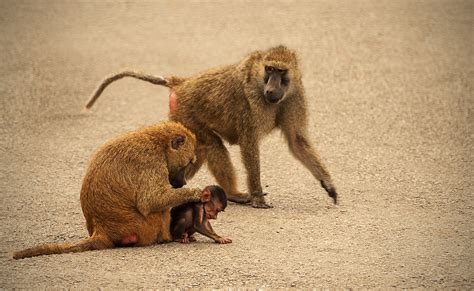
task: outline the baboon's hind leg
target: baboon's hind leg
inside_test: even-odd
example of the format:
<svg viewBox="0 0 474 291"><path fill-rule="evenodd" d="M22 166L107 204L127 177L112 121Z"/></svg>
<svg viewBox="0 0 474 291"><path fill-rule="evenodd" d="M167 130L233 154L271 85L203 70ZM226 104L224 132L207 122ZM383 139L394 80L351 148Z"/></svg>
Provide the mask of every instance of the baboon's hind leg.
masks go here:
<svg viewBox="0 0 474 291"><path fill-rule="evenodd" d="M250 201L250 196L237 190L237 181L234 167L232 164L229 153L219 137L213 135L211 142L207 146L207 161L209 169L216 179L217 183L225 190L228 200L239 203L246 203Z"/></svg>

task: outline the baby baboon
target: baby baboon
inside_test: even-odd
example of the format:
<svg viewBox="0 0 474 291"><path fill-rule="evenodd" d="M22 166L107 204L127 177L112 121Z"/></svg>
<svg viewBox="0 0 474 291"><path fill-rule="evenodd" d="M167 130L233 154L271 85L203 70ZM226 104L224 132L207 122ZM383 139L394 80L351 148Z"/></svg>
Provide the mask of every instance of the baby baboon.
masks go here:
<svg viewBox="0 0 474 291"><path fill-rule="evenodd" d="M116 246L144 246L159 242L167 242L173 240L169 229L170 221L170 208L192 201L200 201L202 191L198 189L174 188L171 184L179 188L185 184L184 175L185 169L196 161L195 153L196 141L195 136L180 124L173 122L166 122L129 133L107 143L98 150L91 161L83 181L80 197L83 212L90 237L78 243L45 244L14 253L15 259L41 255L104 249Z"/></svg>
<svg viewBox="0 0 474 291"><path fill-rule="evenodd" d="M238 63L208 70L189 78L152 76L129 71L114 75L106 79L99 87L86 105L87 110L92 106L107 85L114 81L127 76L137 78L170 88L170 119L180 122L196 134L198 143L197 150L197 162L187 169L186 178L191 178L205 162L219 184L225 189L229 200L244 203L250 200L253 207L265 208L272 207L265 202L260 179L259 146L260 141L275 128L281 129L288 142L291 153L310 171L336 203L337 193L329 173L308 138L307 129L307 108L305 94L295 52L283 46L279 46L263 51L255 51ZM240 146L244 165L247 171L247 183L250 196L237 191L235 172L227 150L221 139Z"/></svg>
<svg viewBox="0 0 474 291"><path fill-rule="evenodd" d="M227 199L224 190L218 186L208 186L203 191L200 202L191 202L175 207L171 209L171 224L170 229L174 240L179 241L183 243L187 243L195 241L193 234L197 232L212 239L217 243L223 244L232 243L231 239L221 237L215 233L209 222L210 219L216 219L219 212L224 211L227 205Z"/></svg>

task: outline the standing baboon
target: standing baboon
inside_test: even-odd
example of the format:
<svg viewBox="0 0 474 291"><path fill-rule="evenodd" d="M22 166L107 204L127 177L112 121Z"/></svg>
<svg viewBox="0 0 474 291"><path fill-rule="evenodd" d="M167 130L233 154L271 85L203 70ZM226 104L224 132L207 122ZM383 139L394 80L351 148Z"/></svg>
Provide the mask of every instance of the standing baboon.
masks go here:
<svg viewBox="0 0 474 291"><path fill-rule="evenodd" d="M198 189L176 188L185 185L184 174L186 168L196 161L195 153L196 141L194 134L178 123L166 122L129 133L107 143L98 150L91 161L83 181L80 198L90 237L78 243L45 244L14 253L15 259L41 255L104 249L116 246L144 246L159 242L167 242L172 240L170 229L170 208L186 203L201 200L202 191Z"/></svg>
<svg viewBox="0 0 474 291"><path fill-rule="evenodd" d="M211 172L228 195L228 199L235 202L248 202L249 197L237 190L235 172L227 150L224 145L222 139L234 144L240 145L243 163L247 171L247 182L252 206L262 208L271 207L265 201L260 179L259 144L262 138L276 128L280 128L287 140L291 153L320 181L322 186L337 203L337 194L329 173L323 164L316 150L312 147L307 135L307 105L296 55L293 51L283 46L279 46L263 51L255 51L238 63L208 70L188 78L154 76L128 71L114 75L104 80L86 105L87 110L91 107L105 88L114 81L127 76L137 78L170 88L170 119L181 123L195 133L198 141L197 154L197 162L185 173L190 179L206 161Z"/></svg>

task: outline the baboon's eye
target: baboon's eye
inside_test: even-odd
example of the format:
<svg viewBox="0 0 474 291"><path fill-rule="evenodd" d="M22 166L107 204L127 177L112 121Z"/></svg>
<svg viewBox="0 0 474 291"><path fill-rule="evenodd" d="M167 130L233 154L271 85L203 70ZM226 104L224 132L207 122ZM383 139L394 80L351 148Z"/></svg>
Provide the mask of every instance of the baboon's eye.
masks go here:
<svg viewBox="0 0 474 291"><path fill-rule="evenodd" d="M181 135L179 135L173 139L171 143L172 148L176 150L185 143L185 136Z"/></svg>
<svg viewBox="0 0 474 291"><path fill-rule="evenodd" d="M270 66L265 66L265 71L268 73L270 73L274 71L276 69Z"/></svg>

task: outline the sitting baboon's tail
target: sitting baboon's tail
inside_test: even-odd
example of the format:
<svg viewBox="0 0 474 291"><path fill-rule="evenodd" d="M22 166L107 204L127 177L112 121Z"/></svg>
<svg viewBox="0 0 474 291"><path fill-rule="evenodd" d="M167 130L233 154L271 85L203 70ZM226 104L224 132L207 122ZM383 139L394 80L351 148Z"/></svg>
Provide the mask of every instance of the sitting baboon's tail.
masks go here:
<svg viewBox="0 0 474 291"><path fill-rule="evenodd" d="M43 255L58 254L64 253L79 252L104 249L113 247L113 243L107 238L97 236L93 236L89 238L76 243L63 243L57 244L53 243L40 245L20 251L14 253L13 256L14 259L19 259Z"/></svg>
<svg viewBox="0 0 474 291"><path fill-rule="evenodd" d="M86 104L84 109L90 109L98 98L102 93L108 85L117 80L121 79L125 77L131 77L146 81L158 85L162 85L170 88L182 82L184 79L179 77L171 76L166 78L161 76L155 76L133 71L125 71L120 73L112 75L103 80L92 96L90 98Z"/></svg>

